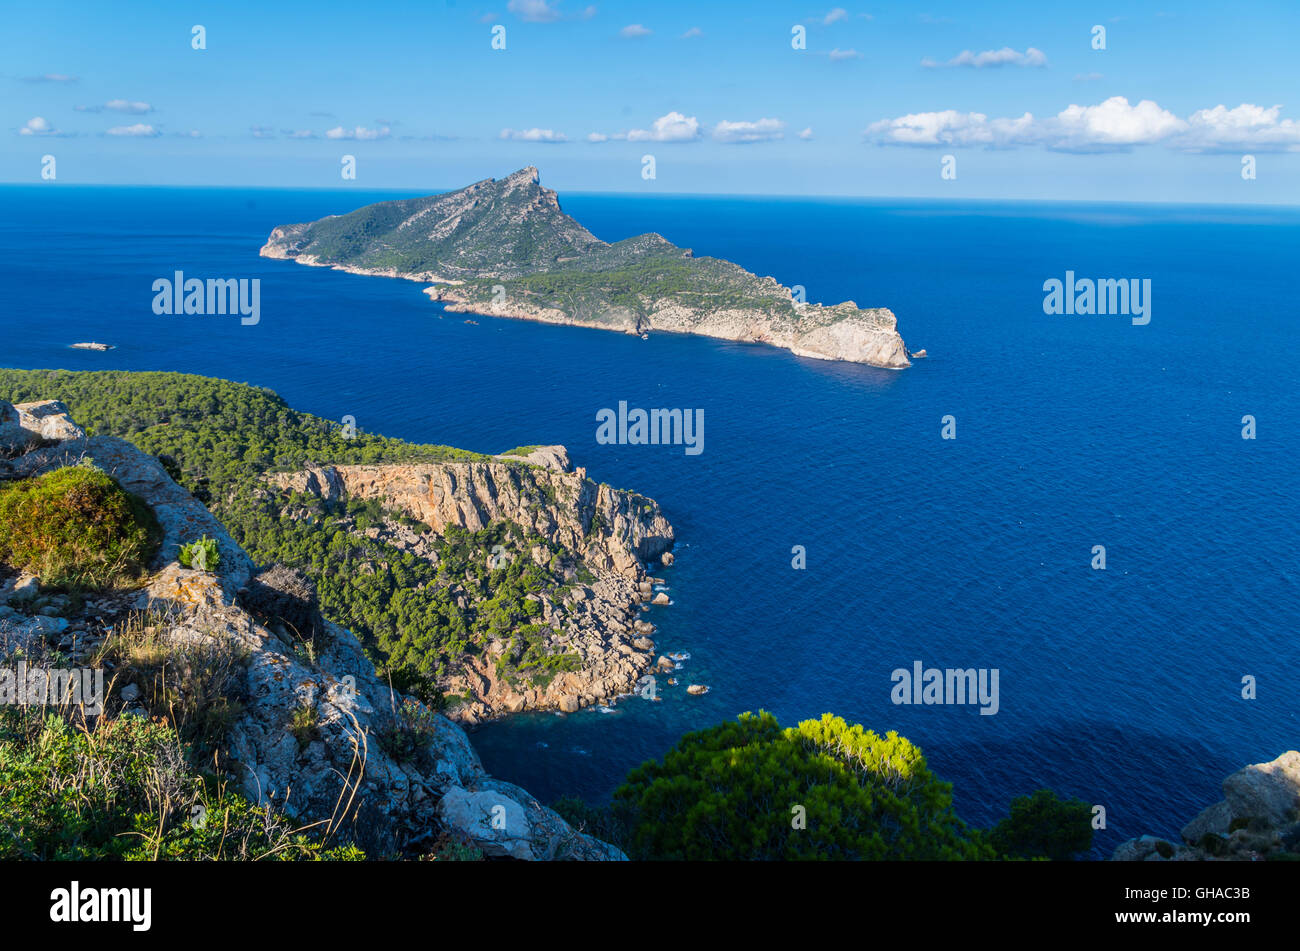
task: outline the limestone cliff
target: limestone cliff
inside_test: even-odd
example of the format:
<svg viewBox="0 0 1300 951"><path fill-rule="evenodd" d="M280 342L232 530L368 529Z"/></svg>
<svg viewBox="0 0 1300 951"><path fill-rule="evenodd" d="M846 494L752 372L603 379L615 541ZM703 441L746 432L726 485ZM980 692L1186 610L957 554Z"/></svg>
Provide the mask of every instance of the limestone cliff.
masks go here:
<svg viewBox="0 0 1300 951"><path fill-rule="evenodd" d="M654 499L591 481L582 468L571 470L564 447L537 447L522 463L508 456L493 462L312 466L298 472L271 474L267 479L281 490L311 494L329 502L376 499L395 512L423 523L440 535L451 525L474 532L500 520L511 522L575 555L593 577L562 592L542 592L534 596L540 607L539 621L553 631L553 647L578 654L581 668L559 674L547 684L514 683L501 675L497 663L507 646L502 640L484 644L482 651L464 656L459 667L439 684L448 695L468 697L447 712L464 723L522 710L559 709L568 712L629 693L654 659L653 624L641 614L654 592L644 564L663 555L673 543L673 530ZM435 558L425 538L391 521L370 536L427 559ZM536 549L518 554L544 563L549 553Z"/></svg>

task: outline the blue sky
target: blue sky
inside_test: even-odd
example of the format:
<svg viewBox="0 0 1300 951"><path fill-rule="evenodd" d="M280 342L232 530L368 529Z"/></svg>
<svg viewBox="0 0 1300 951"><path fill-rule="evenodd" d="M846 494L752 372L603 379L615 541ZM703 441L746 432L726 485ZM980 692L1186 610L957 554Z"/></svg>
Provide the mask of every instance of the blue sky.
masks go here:
<svg viewBox="0 0 1300 951"><path fill-rule="evenodd" d="M1293 44L1300 31L1300 4L1286 2L901 4L616 2L572 0L440 0L356 3L172 2L119 4L50 2L8 6L0 33L0 181L39 182L42 156L56 156L57 182L407 188L435 191L536 164L547 185L563 190L1300 203L1300 76ZM344 154L356 156L356 180L339 176ZM192 26L206 28L206 50L192 49ZM654 155L656 178L642 178L642 156ZM1254 155L1255 179L1242 178L1242 156ZM505 50L491 48L495 26L504 27ZM1105 27L1105 50L1093 49L1095 26ZM794 27L804 27L806 49L793 49ZM955 179L940 175L947 155L954 157Z"/></svg>

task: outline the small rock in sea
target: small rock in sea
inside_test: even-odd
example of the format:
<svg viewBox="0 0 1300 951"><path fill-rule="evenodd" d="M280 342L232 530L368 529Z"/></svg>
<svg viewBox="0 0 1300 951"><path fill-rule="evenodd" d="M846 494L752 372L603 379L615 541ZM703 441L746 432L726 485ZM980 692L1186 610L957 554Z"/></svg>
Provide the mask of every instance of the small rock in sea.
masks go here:
<svg viewBox="0 0 1300 951"><path fill-rule="evenodd" d="M708 686L699 684L692 684L687 687L687 693L693 695L702 695L708 693L710 688Z"/></svg>
<svg viewBox="0 0 1300 951"><path fill-rule="evenodd" d="M675 558L672 552L665 552L661 557L661 563L665 566L670 566L674 563Z"/></svg>
<svg viewBox="0 0 1300 951"><path fill-rule="evenodd" d="M657 665L660 669L667 670L675 669L675 664L672 660L665 656L660 656L657 661Z"/></svg>
<svg viewBox="0 0 1300 951"><path fill-rule="evenodd" d="M666 605L670 603L669 597L666 593L661 591L655 595L651 602L653 605Z"/></svg>

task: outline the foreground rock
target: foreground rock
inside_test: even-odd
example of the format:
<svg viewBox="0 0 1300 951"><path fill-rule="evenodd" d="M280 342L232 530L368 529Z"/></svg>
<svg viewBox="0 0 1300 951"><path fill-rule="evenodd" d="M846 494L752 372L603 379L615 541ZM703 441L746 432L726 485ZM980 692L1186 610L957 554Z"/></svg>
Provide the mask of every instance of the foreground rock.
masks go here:
<svg viewBox="0 0 1300 951"><path fill-rule="evenodd" d="M1300 752L1288 751L1271 762L1249 765L1227 777L1223 783L1224 800L1206 809L1181 830L1182 843L1174 843L1151 836L1145 836L1122 843L1112 856L1112 860L1143 861L1170 860L1256 860L1280 853L1300 853Z"/></svg>
<svg viewBox="0 0 1300 951"><path fill-rule="evenodd" d="M412 854L446 836L471 844L488 856L521 859L624 860L620 850L578 832L521 788L488 775L460 726L381 682L354 635L324 620L312 651L281 630L269 627L240 605L239 597L258 590L257 572L249 558L205 508L171 480L158 461L120 439L78 437L0 462L0 479L35 475L89 458L152 508L164 530L163 545L140 590L97 597L70 619L26 615L37 589L29 579L8 579L0 587L0 636L47 636L76 663L91 659L108 633L144 611L158 650L176 658L179 676L214 656L235 657L230 694L239 700L239 713L224 735L222 769L248 797L337 835L356 839L372 856ZM267 577L257 603L295 617L287 601L311 599L299 578L280 571ZM183 569L175 558L180 545L204 535L216 540L222 557L215 573ZM140 701L139 686L117 682L109 701L110 712ZM52 411L24 417L44 421L57 414Z"/></svg>
<svg viewBox="0 0 1300 951"><path fill-rule="evenodd" d="M85 436L85 432L70 419L66 405L60 402L51 400L16 404L0 401L0 454L11 454L45 442L80 438Z"/></svg>

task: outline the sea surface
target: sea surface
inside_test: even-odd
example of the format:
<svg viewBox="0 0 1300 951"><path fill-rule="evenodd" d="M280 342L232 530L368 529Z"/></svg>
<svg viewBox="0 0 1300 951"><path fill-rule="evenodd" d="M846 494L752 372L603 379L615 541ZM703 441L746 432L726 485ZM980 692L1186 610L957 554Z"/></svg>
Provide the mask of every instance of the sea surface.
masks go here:
<svg viewBox="0 0 1300 951"><path fill-rule="evenodd" d="M177 370L270 386L296 408L407 439L496 452L521 444L563 443L595 479L656 497L677 530L676 564L663 572L673 604L652 610L659 650L691 654L658 704L631 697L603 710L518 716L477 729L472 738L488 769L541 797L607 798L631 765L662 754L684 732L763 708L788 724L829 711L881 732L895 730L921 745L934 772L953 783L960 815L980 826L998 820L1012 797L1045 785L1106 808L1097 854L1138 833L1170 834L1216 799L1225 774L1300 746L1300 532L1296 522L1300 424L1296 274L1300 210L1263 208L913 201L838 201L561 195L563 207L606 241L654 230L676 243L806 289L808 300L891 307L909 348L930 353L905 372L804 359L775 348L656 333L649 340L607 332L444 313L411 282L357 276L257 257L271 227L345 212L396 193L48 186L0 186L0 366ZM151 283L180 269L188 277L261 279L261 322L244 327L237 317L155 316ZM1080 277L1151 279L1152 318L1045 315L1043 283L1070 270ZM704 410L704 448L598 445L595 413L619 404ZM998 669L999 712L986 717L974 706L893 704L891 672L913 666ZM89 339L117 346L104 354L67 349ZM941 439L942 417L955 416L956 439ZM1244 415L1256 418L1257 439L1241 438ZM1095 545L1106 546L1106 570L1091 568ZM1244 676L1257 678L1257 699L1242 698ZM709 684L707 696L687 697L685 683ZM792 568L794 545L806 550L806 568Z"/></svg>

